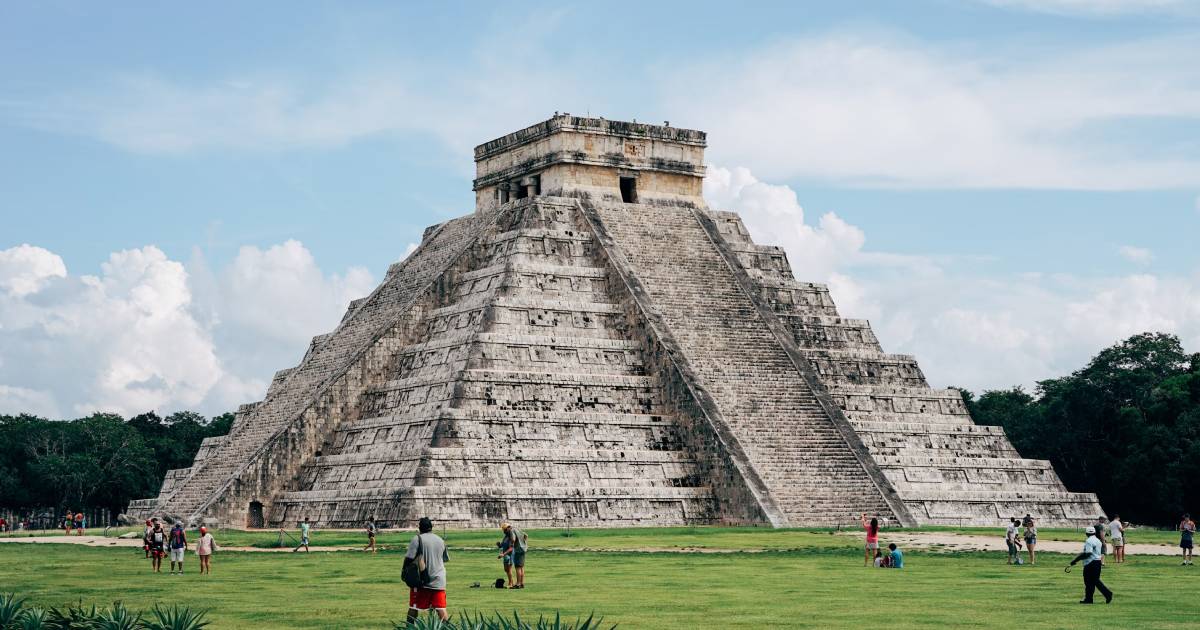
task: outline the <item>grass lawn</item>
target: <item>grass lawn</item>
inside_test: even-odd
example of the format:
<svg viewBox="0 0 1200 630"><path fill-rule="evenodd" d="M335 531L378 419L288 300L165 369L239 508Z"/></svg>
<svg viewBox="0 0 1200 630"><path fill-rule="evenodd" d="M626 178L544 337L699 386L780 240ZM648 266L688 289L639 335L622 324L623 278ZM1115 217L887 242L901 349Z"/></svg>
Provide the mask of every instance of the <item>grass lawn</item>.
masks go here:
<svg viewBox="0 0 1200 630"><path fill-rule="evenodd" d="M1195 628L1200 602L1193 594L1200 581L1200 569L1182 567L1171 557L1136 557L1127 565L1107 567L1104 579L1118 594L1114 605L1080 606L1081 568L1064 575L1065 556L1042 553L1039 567L1008 567L1000 553L925 553L909 551L904 571L863 569L856 539L816 531L702 528L678 528L663 530L584 530L569 538L545 531L532 536L527 590L468 589L472 582L488 583L503 574L493 553L462 548L489 545L499 536L491 532L450 532L449 599L451 610L518 611L524 616L561 611L572 618L595 612L623 628L926 627L985 628ZM39 605L121 602L142 609L162 600L210 609L216 628L385 628L405 614L406 590L399 578L402 554L388 551L373 556L355 552L293 554L220 552L214 561L214 576L199 577L195 557L188 555L188 576L152 575L140 550L41 544L0 544L0 591L15 590ZM692 547L795 550L737 554L538 551L552 545L615 549ZM317 532L314 544L357 544L363 538L353 532ZM226 545L253 543L265 534L224 531L221 536Z"/></svg>

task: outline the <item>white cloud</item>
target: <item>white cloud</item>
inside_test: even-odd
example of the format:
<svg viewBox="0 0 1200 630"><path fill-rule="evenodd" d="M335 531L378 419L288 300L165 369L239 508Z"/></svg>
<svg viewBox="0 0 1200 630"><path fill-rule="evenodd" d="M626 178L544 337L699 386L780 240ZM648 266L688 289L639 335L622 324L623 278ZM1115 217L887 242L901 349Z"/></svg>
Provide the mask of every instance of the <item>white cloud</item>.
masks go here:
<svg viewBox="0 0 1200 630"><path fill-rule="evenodd" d="M40 290L50 279L66 277L65 263L60 257L42 248L23 244L0 252L0 288L18 298Z"/></svg>
<svg viewBox="0 0 1200 630"><path fill-rule="evenodd" d="M1200 185L1200 156L1185 144L1140 142L1134 134L1105 133L1144 119L1200 120L1200 50L1193 35L1132 41L1123 44L1063 50L1032 44L986 50L925 44L891 32L837 33L788 41L767 48L672 69L662 76L664 108L678 119L708 129L713 161L744 165L766 179L813 178L849 185L962 188L997 187L1095 189L1099 190L1186 187Z"/></svg>
<svg viewBox="0 0 1200 630"><path fill-rule="evenodd" d="M709 167L715 176L704 192L713 208L739 210L757 243L784 245L798 280L827 282L843 317L869 319L886 352L914 354L933 386L959 385L975 390L1032 384L1038 380L1060 376L1082 367L1097 351L1131 335L1147 331L1176 333L1190 351L1200 351L1200 273L1192 277L1142 274L1087 278L1063 274L1027 273L995 276L960 271L953 261L939 256L913 257L871 251L866 246L869 235L831 214L814 225L807 225L795 194L789 187L762 183L745 168Z"/></svg>
<svg viewBox="0 0 1200 630"><path fill-rule="evenodd" d="M1138 13L1169 12L1194 8L1194 4L1189 4L1188 0L980 0L987 4L1000 7L1063 15L1115 16Z"/></svg>
<svg viewBox="0 0 1200 630"><path fill-rule="evenodd" d="M1134 246L1125 245L1118 248L1118 253L1129 262L1141 265L1148 265L1154 258L1152 251L1148 249Z"/></svg>
<svg viewBox="0 0 1200 630"><path fill-rule="evenodd" d="M261 397L274 370L294 365L305 351L310 336L331 330L339 322L349 300L366 294L375 284L367 271L354 267L342 275L321 273L310 253L298 242L290 241L264 250L246 246L227 267L211 272L200 255L187 267L152 246L112 253L97 275L69 275L60 258L47 250L25 246L0 251L0 286L0 324L0 413L30 412L57 416L86 414L97 410L131 414L149 410L196 409L213 415Z"/></svg>

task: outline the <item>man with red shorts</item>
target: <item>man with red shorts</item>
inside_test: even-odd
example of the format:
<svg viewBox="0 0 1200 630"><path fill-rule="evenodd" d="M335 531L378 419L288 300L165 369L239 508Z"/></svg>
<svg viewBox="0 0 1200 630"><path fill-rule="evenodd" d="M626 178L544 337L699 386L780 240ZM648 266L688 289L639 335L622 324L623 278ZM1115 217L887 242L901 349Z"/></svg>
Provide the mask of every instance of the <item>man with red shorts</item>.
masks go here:
<svg viewBox="0 0 1200 630"><path fill-rule="evenodd" d="M449 560L444 541L434 533L432 521L424 516L419 522L419 532L409 543L406 555L406 559L416 559L419 553L424 559L425 569L425 584L418 588L410 588L408 619L410 625L416 621L421 611L433 609L442 621L448 621L446 597L446 572L444 563Z"/></svg>

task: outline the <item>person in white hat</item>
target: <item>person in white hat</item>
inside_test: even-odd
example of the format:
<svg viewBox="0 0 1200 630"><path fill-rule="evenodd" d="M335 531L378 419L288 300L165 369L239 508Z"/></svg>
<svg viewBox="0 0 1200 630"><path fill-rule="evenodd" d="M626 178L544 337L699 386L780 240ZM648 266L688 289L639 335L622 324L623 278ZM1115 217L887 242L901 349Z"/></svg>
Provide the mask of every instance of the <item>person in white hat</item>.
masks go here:
<svg viewBox="0 0 1200 630"><path fill-rule="evenodd" d="M1092 604L1095 590L1099 590L1104 597L1106 603L1111 603L1113 596L1112 591L1108 589L1100 579L1103 563L1103 544L1096 535L1096 527L1088 527L1085 531L1087 536L1082 552L1069 563L1073 566L1082 560L1084 564L1083 577L1085 588L1084 599L1078 603L1083 604Z"/></svg>

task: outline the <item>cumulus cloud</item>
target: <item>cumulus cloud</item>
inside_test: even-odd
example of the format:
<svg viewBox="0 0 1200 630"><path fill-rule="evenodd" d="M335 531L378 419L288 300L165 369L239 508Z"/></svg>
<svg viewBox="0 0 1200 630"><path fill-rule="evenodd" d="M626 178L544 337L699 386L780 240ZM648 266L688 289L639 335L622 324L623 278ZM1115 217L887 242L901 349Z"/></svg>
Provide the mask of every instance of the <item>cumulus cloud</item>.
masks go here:
<svg viewBox="0 0 1200 630"><path fill-rule="evenodd" d="M799 280L827 283L843 317L869 319L886 352L915 354L928 378L934 386L958 385L977 390L1032 384L1038 380L1060 376L1081 367L1094 353L1128 336L1149 330L1179 334L1188 349L1200 352L1200 277L1137 274L1096 277L1033 273L993 275L959 272L952 258L904 256L870 250L868 233L830 213L810 224L790 187L761 182L746 168L710 167L711 183L706 183L705 196L712 207L739 211L757 243L783 245ZM1131 247L1134 263L1150 259L1151 252Z"/></svg>
<svg viewBox="0 0 1200 630"><path fill-rule="evenodd" d="M26 244L0 251L0 289L7 291L11 296L20 297L39 291L50 279L65 277L66 268L62 258L47 250Z"/></svg>
<svg viewBox="0 0 1200 630"><path fill-rule="evenodd" d="M261 397L273 370L292 365L303 355L309 336L331 330L340 319L348 300L367 294L374 283L369 273L357 268L340 275L321 273L310 253L299 242L290 241L262 250L247 246L226 266L213 272L200 255L189 265L169 259L164 252L152 246L112 253L97 275L69 275L61 258L46 250L25 245L0 251L0 376L0 413L30 412L58 416L107 411L129 414L150 410L196 409L213 415Z"/></svg>
<svg viewBox="0 0 1200 630"><path fill-rule="evenodd" d="M811 178L857 186L969 188L992 187L1090 189L1098 190L1188 187L1200 185L1200 157L1186 144L1140 142L1128 134L1108 134L1109 129L1151 119L1200 120L1200 51L1192 34L1065 50L1036 46L983 50L967 47L945 48L886 31L877 33L843 32L790 40L751 52L675 67L662 77L665 107L675 117L708 130L713 161L743 165L766 179Z"/></svg>
<svg viewBox="0 0 1200 630"><path fill-rule="evenodd" d="M1118 248L1118 252L1120 256L1130 262L1141 265L1149 264L1154 258L1152 251L1146 248L1125 245Z"/></svg>

